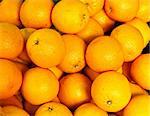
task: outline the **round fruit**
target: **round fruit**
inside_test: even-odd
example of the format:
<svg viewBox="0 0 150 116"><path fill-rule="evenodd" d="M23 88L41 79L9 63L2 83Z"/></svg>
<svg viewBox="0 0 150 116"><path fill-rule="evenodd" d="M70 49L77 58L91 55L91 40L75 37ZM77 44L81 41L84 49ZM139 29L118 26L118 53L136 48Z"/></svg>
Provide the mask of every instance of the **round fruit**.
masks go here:
<svg viewBox="0 0 150 116"><path fill-rule="evenodd" d="M19 62L14 62L21 72L24 74L29 68L27 65Z"/></svg>
<svg viewBox="0 0 150 116"><path fill-rule="evenodd" d="M103 29L99 23L93 19L89 19L88 23L87 24L84 28L85 29L82 29L79 33L78 31L77 35L82 38L85 42L89 43L90 42L97 37L100 36L104 35L104 33Z"/></svg>
<svg viewBox="0 0 150 116"><path fill-rule="evenodd" d="M60 34L56 31L52 29L40 29L31 34L31 35L28 40L26 46L28 54L32 61L37 65L44 68L49 68L58 65L62 60L65 53L65 47L63 39L62 39Z"/></svg>
<svg viewBox="0 0 150 116"><path fill-rule="evenodd" d="M104 8L108 16L113 19L120 22L124 22L132 20L136 15L138 11L139 7L139 0L105 0L105 4Z"/></svg>
<svg viewBox="0 0 150 116"><path fill-rule="evenodd" d="M139 85L145 89L150 90L150 71L149 73L150 65L150 54L143 54L141 55L133 62L131 66L131 70L130 73L131 71L131 76L135 82L139 84Z"/></svg>
<svg viewBox="0 0 150 116"><path fill-rule="evenodd" d="M11 0L0 0L0 22L4 22L11 23L15 25L20 26L21 24L19 18L20 7L21 7L23 0L13 0L13 4Z"/></svg>
<svg viewBox="0 0 150 116"><path fill-rule="evenodd" d="M1 116L30 116L26 111L22 109L15 106L6 106L2 108L2 110L4 113L5 114Z"/></svg>
<svg viewBox="0 0 150 116"><path fill-rule="evenodd" d="M102 9L104 5L104 0L79 0L82 2L86 5L90 14L90 16L92 16Z"/></svg>
<svg viewBox="0 0 150 116"><path fill-rule="evenodd" d="M144 44L143 37L139 30L134 27L131 26L126 24L123 24L119 26L114 29L111 33L111 37L112 37L118 40L121 45L123 49L125 61L127 62L132 61L139 55L140 55L143 49Z"/></svg>
<svg viewBox="0 0 150 116"><path fill-rule="evenodd" d="M28 1L24 1L21 7L20 12L20 18L22 23L25 27L36 28L34 29L45 28L49 28L51 25L51 11L54 4L52 0L26 0Z"/></svg>
<svg viewBox="0 0 150 116"><path fill-rule="evenodd" d="M107 112L104 111L98 107L94 104L90 103L86 103L82 105L77 108L74 113L74 116L92 116L94 113L94 116L108 116Z"/></svg>
<svg viewBox="0 0 150 116"><path fill-rule="evenodd" d="M21 86L22 82L22 76L21 72L17 66L12 62L8 60L4 59L0 59L0 94L1 92L0 97L0 99L5 99L11 97L18 91Z"/></svg>
<svg viewBox="0 0 150 116"><path fill-rule="evenodd" d="M150 29L148 25L148 24L141 20L137 18L134 18L134 19L126 23L129 24L134 27L138 29L141 33L143 37L144 41L144 47L146 47L146 46L150 40Z"/></svg>
<svg viewBox="0 0 150 116"><path fill-rule="evenodd" d="M62 0L58 2L54 7L52 13L52 21L55 27L60 31L66 33L76 33L82 30L88 22L89 16L88 10L85 4L83 3L79 0Z"/></svg>
<svg viewBox="0 0 150 116"><path fill-rule="evenodd" d="M150 0L139 0L139 9L137 13L136 17L141 19L146 22L150 22Z"/></svg>
<svg viewBox="0 0 150 116"><path fill-rule="evenodd" d="M64 41L66 50L66 55L65 53L64 58L60 64L59 67L61 70L67 73L73 73L81 71L84 68L85 64L85 57L84 59L85 48L86 46L83 40L77 36L76 35L72 35L66 34L67 35L63 35L62 37Z"/></svg>
<svg viewBox="0 0 150 116"><path fill-rule="evenodd" d="M99 37L95 39L88 45L86 53L86 59L88 66L92 69L97 72L101 72L111 70L116 70L120 68L123 63L124 59L122 49L118 41L108 36L103 36Z"/></svg>
<svg viewBox="0 0 150 116"><path fill-rule="evenodd" d="M105 111L112 112L116 112L124 108L128 103L131 97L131 92L130 88L129 83L125 76L120 73L118 73L114 71L108 71L110 72L105 72L99 75L94 81L91 88L91 93L93 100L97 106L98 106Z"/></svg>
<svg viewBox="0 0 150 116"><path fill-rule="evenodd" d="M150 95L141 95L133 97L127 106L127 108L126 106L123 112L123 116L149 116L150 114L150 109L149 111L150 105Z"/></svg>
<svg viewBox="0 0 150 116"><path fill-rule="evenodd" d="M104 32L108 32L109 31L114 27L115 21L108 17L104 10L102 10L100 11L93 16L91 17L98 22L102 27L104 31Z"/></svg>
<svg viewBox="0 0 150 116"><path fill-rule="evenodd" d="M22 86L22 93L25 99L30 103L34 105L39 105L52 100L53 99L57 96L59 89L59 83L57 79L53 73L47 69L44 69L37 67L33 68L32 68L28 70L25 74Z"/></svg>
<svg viewBox="0 0 150 116"><path fill-rule="evenodd" d="M48 103L47 103L39 107L40 108L36 111L35 116L73 116L70 110L64 105L59 103L54 102L50 102Z"/></svg>
<svg viewBox="0 0 150 116"><path fill-rule="evenodd" d="M71 109L75 109L76 108L80 105L86 102L89 102L91 98L90 92L91 86L91 82L87 77L82 74L78 73L73 73L75 74L69 74L63 77L60 81L60 89L58 95L59 98L61 103L65 104L65 105Z"/></svg>
<svg viewBox="0 0 150 116"><path fill-rule="evenodd" d="M0 58L4 58L11 59L15 58L21 53L23 49L24 41L22 35L20 31L15 25L7 23L0 23Z"/></svg>

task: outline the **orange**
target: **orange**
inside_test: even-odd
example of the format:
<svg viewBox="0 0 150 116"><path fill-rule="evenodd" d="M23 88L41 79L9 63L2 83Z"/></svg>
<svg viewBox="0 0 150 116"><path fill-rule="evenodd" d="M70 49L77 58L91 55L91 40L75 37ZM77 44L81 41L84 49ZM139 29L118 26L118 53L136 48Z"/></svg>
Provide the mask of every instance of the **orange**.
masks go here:
<svg viewBox="0 0 150 116"><path fill-rule="evenodd" d="M120 22L125 22L133 19L136 15L138 11L139 7L139 0L105 0L105 4L104 8L108 16L113 19Z"/></svg>
<svg viewBox="0 0 150 116"><path fill-rule="evenodd" d="M27 65L19 62L14 62L21 72L24 74L29 68Z"/></svg>
<svg viewBox="0 0 150 116"><path fill-rule="evenodd" d="M1 116L30 116L26 111L22 109L15 106L4 106L2 109L2 110L4 113L5 114Z"/></svg>
<svg viewBox="0 0 150 116"><path fill-rule="evenodd" d="M74 113L74 116L94 116L92 115L97 116L108 116L107 112L106 112L99 108L94 104L90 103L86 103L82 105L77 108Z"/></svg>
<svg viewBox="0 0 150 116"><path fill-rule="evenodd" d="M146 22L150 22L150 0L139 0L139 9L136 16L137 17L141 19Z"/></svg>
<svg viewBox="0 0 150 116"><path fill-rule="evenodd" d="M104 0L79 0L82 2L86 5L90 14L90 16L92 16L103 8L104 4Z"/></svg>
<svg viewBox="0 0 150 116"><path fill-rule="evenodd" d="M91 93L93 100L97 106L98 106L105 111L112 112L116 112L124 108L128 103L131 97L131 92L130 88L129 83L125 76L120 73L113 71L107 71L109 72L105 72L99 75L94 81L91 88Z"/></svg>
<svg viewBox="0 0 150 116"><path fill-rule="evenodd" d="M64 105L59 103L54 102L50 102L48 103L47 103L39 107L40 108L36 111L35 116L73 116L70 110Z"/></svg>
<svg viewBox="0 0 150 116"><path fill-rule="evenodd" d="M54 7L52 13L52 21L54 26L60 31L66 33L76 33L82 30L88 22L89 16L88 10L85 4L83 3L79 0L62 0L58 2Z"/></svg>
<svg viewBox="0 0 150 116"><path fill-rule="evenodd" d="M102 37L98 37L89 44L86 51L86 59L88 66L92 69L97 72L101 72L111 70L118 70L121 66L123 64L124 60L123 54L121 46L118 41L108 36L100 36Z"/></svg>
<svg viewBox="0 0 150 116"><path fill-rule="evenodd" d="M131 93L132 93L132 97L139 95L146 94L148 95L148 93L142 88L138 85L136 84L130 83Z"/></svg>
<svg viewBox="0 0 150 116"><path fill-rule="evenodd" d="M60 101L58 97L56 97L51 101L60 103Z"/></svg>
<svg viewBox="0 0 150 116"><path fill-rule="evenodd" d="M131 68L131 76L135 82L139 84L139 85L145 89L150 90L150 69L149 71L150 67L150 54L142 54L132 63Z"/></svg>
<svg viewBox="0 0 150 116"><path fill-rule="evenodd" d="M23 108L23 104L18 100L16 96L11 96L13 97L10 97L6 99L1 99L0 102L0 106L6 106L11 105L21 108Z"/></svg>
<svg viewBox="0 0 150 116"><path fill-rule="evenodd" d="M134 27L138 29L141 33L143 37L144 41L144 47L146 47L146 46L150 40L150 29L148 25L148 24L141 20L137 18L134 19L126 23L129 24Z"/></svg>
<svg viewBox="0 0 150 116"><path fill-rule="evenodd" d="M108 32L109 31L114 27L115 21L107 16L107 15L103 9L101 10L93 16L91 17L98 22L102 27L104 31L104 32Z"/></svg>
<svg viewBox="0 0 150 116"><path fill-rule="evenodd" d="M91 81L95 81L93 80L101 73L96 72L87 66L84 68L84 72L86 76L87 75L90 79Z"/></svg>
<svg viewBox="0 0 150 116"><path fill-rule="evenodd" d="M64 56L65 52L65 47L63 39L62 39L60 34L56 31L52 29L40 29L31 34L28 40L26 45L27 51L27 52L29 56L33 62L34 63L39 66L45 68L49 68L58 65L62 60Z"/></svg>
<svg viewBox="0 0 150 116"><path fill-rule="evenodd" d="M140 96L136 96L132 98L130 102L124 110L123 112L123 116L149 116L150 114L150 109L149 111L150 105L150 95L138 95Z"/></svg>
<svg viewBox="0 0 150 116"><path fill-rule="evenodd" d="M26 42L31 34L36 30L32 28L24 28L20 30L25 41L25 45L26 43ZM19 58L23 60L23 61L27 63L31 63L31 60L28 55L26 50L26 46L24 46L23 50L19 56L17 57Z"/></svg>
<svg viewBox="0 0 150 116"><path fill-rule="evenodd" d="M20 31L15 25L7 23L0 23L0 58L4 58L11 59L15 58L22 52L23 48L24 41Z"/></svg>
<svg viewBox="0 0 150 116"><path fill-rule="evenodd" d="M58 95L59 98L61 103L65 104L68 108L73 109L77 108L79 106L84 103L89 102L91 98L90 92L91 86L91 82L87 77L82 74L78 73L73 73L75 74L69 74L63 77L60 81L60 89Z"/></svg>
<svg viewBox="0 0 150 116"><path fill-rule="evenodd" d="M65 53L64 58L58 67L63 71L67 73L73 73L81 71L84 68L85 64L85 57L84 59L85 48L86 46L83 40L77 36L76 35L72 35L66 34L67 35L63 35L62 37L64 41L66 50L66 55Z"/></svg>
<svg viewBox="0 0 150 116"><path fill-rule="evenodd" d="M39 68L41 67L34 67L36 68L32 68L28 70L25 74L22 86L22 93L25 99L30 103L34 105L39 105L52 100L53 99L57 96L59 88L59 83L57 79L53 73L47 69Z"/></svg>
<svg viewBox="0 0 150 116"><path fill-rule="evenodd" d="M36 28L34 29L45 28L49 28L51 25L51 12L52 8L54 5L53 1L51 0L26 0L28 1L24 1L21 7L20 12L20 18L22 23L25 27Z"/></svg>
<svg viewBox="0 0 150 116"><path fill-rule="evenodd" d="M123 24L119 26L114 29L111 33L111 37L112 37L118 40L121 45L123 49L124 57L126 62L132 61L139 55L140 55L143 49L144 44L143 37L139 30L134 27L131 26L126 24Z"/></svg>
<svg viewBox="0 0 150 116"><path fill-rule="evenodd" d="M19 14L20 8L22 4L23 0L13 0L13 4L11 0L1 0L0 3L0 22L4 22L11 23L15 25L20 26L21 25L19 17Z"/></svg>
<svg viewBox="0 0 150 116"><path fill-rule="evenodd" d="M10 97L14 95L19 89L22 83L22 76L21 72L17 66L15 65L16 64L8 60L4 59L0 59L0 94L1 92L0 97L0 99L5 99Z"/></svg>
<svg viewBox="0 0 150 116"><path fill-rule="evenodd" d="M84 41L88 43L97 37L100 36L104 35L104 32L102 27L98 22L91 18L90 18L87 24L81 31L76 34L80 37L81 37Z"/></svg>
<svg viewBox="0 0 150 116"><path fill-rule="evenodd" d="M49 68L50 72L51 70L57 78L58 79L60 79L63 74L63 73L64 72L57 67L56 66Z"/></svg>

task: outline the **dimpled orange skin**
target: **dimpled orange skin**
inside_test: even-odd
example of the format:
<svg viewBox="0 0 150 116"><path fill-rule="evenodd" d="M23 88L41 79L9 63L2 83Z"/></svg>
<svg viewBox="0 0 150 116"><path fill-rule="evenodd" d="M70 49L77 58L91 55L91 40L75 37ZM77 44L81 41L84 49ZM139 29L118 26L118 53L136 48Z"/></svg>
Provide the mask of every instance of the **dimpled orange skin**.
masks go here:
<svg viewBox="0 0 150 116"><path fill-rule="evenodd" d="M67 73L73 73L81 71L84 68L85 64L85 60L84 56L85 50L86 45L82 39L75 35L66 34L62 36L62 37L64 41L66 50L66 54L64 54L64 58L60 64L58 66L61 70Z"/></svg>
<svg viewBox="0 0 150 116"><path fill-rule="evenodd" d="M4 59L0 59L0 94L1 92L0 97L0 99L4 99L8 98L12 96L18 91L21 86L22 82L22 76L21 72L17 66L11 61Z"/></svg>
<svg viewBox="0 0 150 116"><path fill-rule="evenodd" d="M99 75L94 81L91 88L91 93L94 103L98 106L105 111L112 112L116 112L124 108L128 103L131 97L131 92L130 88L129 83L125 76L121 74L114 71L107 71L109 72L105 72Z"/></svg>
<svg viewBox="0 0 150 116"><path fill-rule="evenodd" d="M21 24L19 17L20 8L22 4L23 0L13 0L13 2L12 4L12 0L1 0L0 3L0 22L4 22L11 23L15 25L20 26Z"/></svg>
<svg viewBox="0 0 150 116"><path fill-rule="evenodd" d="M132 20L136 15L138 11L139 7L139 0L105 0L105 4L104 8L108 16L113 19L120 22L126 22Z"/></svg>
<svg viewBox="0 0 150 116"><path fill-rule="evenodd" d="M0 58L14 59L15 58L21 53L23 49L24 41L21 33L18 27L12 24L8 23L0 23Z"/></svg>
<svg viewBox="0 0 150 116"><path fill-rule="evenodd" d="M123 64L124 60L123 54L121 46L118 41L108 36L100 36L102 37L98 37L89 44L86 51L86 61L89 67L95 71L97 72L101 72L111 70L118 70L121 66Z"/></svg>
<svg viewBox="0 0 150 116"><path fill-rule="evenodd" d="M58 2L54 7L52 13L52 21L54 26L60 31L65 33L69 33L71 34L76 33L82 30L88 22L89 18L89 13L87 8L86 5L79 0L62 0Z"/></svg>
<svg viewBox="0 0 150 116"><path fill-rule="evenodd" d="M125 108L123 111L123 116L149 116L150 114L150 109L149 111L150 105L150 95L140 95L133 97L129 103Z"/></svg>
<svg viewBox="0 0 150 116"><path fill-rule="evenodd" d="M58 65L62 60L64 56L65 52L65 47L63 39L62 39L60 34L56 31L52 29L48 29L44 28L46 29L41 29L36 31L33 33L32 33L27 42L26 46L27 52L29 56L33 62L34 63L39 66L45 68L49 68Z"/></svg>
<svg viewBox="0 0 150 116"><path fill-rule="evenodd" d="M82 38L85 42L89 43L90 42L97 37L100 36L104 35L104 32L102 27L98 22L91 18L90 18L87 24L81 31L77 33L78 36Z"/></svg>
<svg viewBox="0 0 150 116"><path fill-rule="evenodd" d="M25 27L36 28L34 29L45 28L49 28L51 25L51 12L52 8L54 5L53 1L51 0L26 0L28 1L24 1L21 7L20 12L20 18L22 23Z"/></svg>
<svg viewBox="0 0 150 116"><path fill-rule="evenodd" d="M28 70L25 74L22 86L22 93L25 99L26 100L30 103L34 105L39 105L47 102L52 100L57 96L59 89L59 83L57 79L53 73L47 69L45 69L38 67L34 67L36 68L32 68Z"/></svg>
<svg viewBox="0 0 150 116"><path fill-rule="evenodd" d="M103 9L99 11L99 12L92 16L92 18L98 22L103 28L104 32L108 32L109 31L114 27L115 21L108 17L104 10Z"/></svg>
<svg viewBox="0 0 150 116"><path fill-rule="evenodd" d="M73 116L70 110L64 105L60 103L54 102L49 102L45 104L42 105L42 107L41 105L37 111L36 110L35 116Z"/></svg>
<svg viewBox="0 0 150 116"><path fill-rule="evenodd" d="M82 2L86 5L90 14L90 16L92 16L102 9L104 5L104 0L79 0Z"/></svg>
<svg viewBox="0 0 150 116"><path fill-rule="evenodd" d="M136 59L135 60L132 64L131 67L131 75L132 79L142 87L145 89L150 90L150 69L149 71L150 67L150 54L142 54Z"/></svg>
<svg viewBox="0 0 150 116"><path fill-rule="evenodd" d="M93 116L91 115L98 116L108 116L107 112L105 111L104 111L95 105L96 104L90 103L86 103L82 105L77 108L74 113L74 116Z"/></svg>
<svg viewBox="0 0 150 116"><path fill-rule="evenodd" d="M134 27L131 26L127 24L123 24L119 26L114 29L111 33L111 37L112 37L118 40L121 45L123 49L124 57L126 62L132 61L139 55L140 55L143 49L144 45L144 40L142 35L139 30Z"/></svg>
<svg viewBox="0 0 150 116"><path fill-rule="evenodd" d="M58 98L59 98L61 103L65 104L68 108L73 109L77 108L79 106L84 103L89 102L91 98L90 92L91 88L91 82L87 77L82 74L78 73L73 73L75 74L69 74L63 77L62 78L60 81L60 89L58 94Z"/></svg>

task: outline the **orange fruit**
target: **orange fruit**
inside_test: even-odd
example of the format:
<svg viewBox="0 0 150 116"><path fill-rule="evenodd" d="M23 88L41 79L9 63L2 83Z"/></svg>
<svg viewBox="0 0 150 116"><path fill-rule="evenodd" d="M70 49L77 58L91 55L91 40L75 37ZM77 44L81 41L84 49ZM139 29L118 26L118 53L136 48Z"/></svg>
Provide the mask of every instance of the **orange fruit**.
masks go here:
<svg viewBox="0 0 150 116"><path fill-rule="evenodd" d="M20 31L15 25L7 23L0 23L0 58L4 58L11 59L15 58L22 52L23 48L24 41Z"/></svg>
<svg viewBox="0 0 150 116"><path fill-rule="evenodd" d="M45 68L49 68L58 65L62 60L65 53L65 47L63 39L62 39L60 34L56 31L52 29L40 29L31 34L28 40L26 45L27 51L27 52L29 56L33 62L34 63L39 66Z"/></svg>
<svg viewBox="0 0 150 116"><path fill-rule="evenodd" d="M52 8L54 5L53 1L51 0L26 0L28 1L24 1L21 7L20 12L20 18L22 23L25 27L36 28L34 29L45 28L49 28L51 25L51 12Z"/></svg>
<svg viewBox="0 0 150 116"><path fill-rule="evenodd" d="M40 108L36 111L35 116L73 116L70 110L64 105L60 103L52 102L48 102L50 103L47 103L39 107Z"/></svg>
<svg viewBox="0 0 150 116"><path fill-rule="evenodd" d="M82 2L86 5L90 14L90 16L92 16L102 9L104 5L104 0L79 0Z"/></svg>
<svg viewBox="0 0 150 116"><path fill-rule="evenodd" d="M1 99L0 102L0 106L6 106L11 105L21 108L23 108L23 104L18 100L16 96L11 96L13 97L10 97L6 99Z"/></svg>
<svg viewBox="0 0 150 116"><path fill-rule="evenodd" d="M86 51L86 59L88 66L92 69L97 72L101 72L111 70L118 70L121 66L123 63L124 59L122 50L121 46L118 41L108 36L100 36L102 37L98 37L89 44Z"/></svg>
<svg viewBox="0 0 150 116"><path fill-rule="evenodd" d="M108 16L113 19L120 22L124 22L132 20L136 15L138 11L139 7L139 0L105 0L105 4L104 8Z"/></svg>
<svg viewBox="0 0 150 116"><path fill-rule="evenodd" d="M29 116L29 114L24 110L15 106L4 106L2 109L2 110L4 114L4 115L1 116Z"/></svg>
<svg viewBox="0 0 150 116"><path fill-rule="evenodd" d="M32 28L24 28L20 30L25 41L25 45L26 43L26 42L31 34L36 30ZM31 63L31 60L28 55L26 50L26 46L24 46L23 50L19 56L17 57L19 58L23 60L23 61L27 63Z"/></svg>
<svg viewBox="0 0 150 116"><path fill-rule="evenodd" d="M57 78L58 79L60 79L63 74L63 71L58 68L59 67L53 66L55 67L47 68L51 71L52 71Z"/></svg>
<svg viewBox="0 0 150 116"><path fill-rule="evenodd" d="M134 19L126 23L129 24L134 27L138 29L141 33L143 37L144 41L144 47L146 47L146 46L150 40L150 29L148 25L148 24L141 20L137 18L134 18Z"/></svg>
<svg viewBox="0 0 150 116"><path fill-rule="evenodd" d="M111 37L112 37L118 40L121 45L123 49L124 57L126 62L132 61L139 55L140 55L143 49L144 43L143 44L143 39L142 35L139 30L134 27L131 26L126 24L123 24L119 26L114 29L111 33Z"/></svg>
<svg viewBox="0 0 150 116"><path fill-rule="evenodd" d="M136 84L130 83L131 93L132 93L132 97L139 95L146 94L148 95L148 93L142 88L138 85Z"/></svg>
<svg viewBox="0 0 150 116"><path fill-rule="evenodd" d="M92 16L92 18L98 22L102 27L104 31L104 32L108 32L109 31L114 27L115 21L107 16L107 15L103 9L99 11L99 12Z"/></svg>
<svg viewBox="0 0 150 116"><path fill-rule="evenodd" d="M19 62L14 62L19 69L23 74L29 69L27 65Z"/></svg>
<svg viewBox="0 0 150 116"><path fill-rule="evenodd" d="M132 63L131 68L131 76L135 82L139 84L139 85L145 89L150 90L150 69L149 71L150 67L150 54L142 54Z"/></svg>
<svg viewBox="0 0 150 116"><path fill-rule="evenodd" d="M14 95L19 89L22 83L22 76L21 72L17 66L15 65L16 64L8 60L4 59L0 59L0 94L1 92L0 97L0 99L5 99L10 97Z"/></svg>
<svg viewBox="0 0 150 116"><path fill-rule="evenodd" d="M91 81L95 81L93 80L101 73L96 72L87 66L84 68L84 72L86 76L87 75L90 79Z"/></svg>
<svg viewBox="0 0 150 116"><path fill-rule="evenodd" d="M94 116L108 116L107 112L104 111L98 107L94 104L90 103L86 103L82 105L77 108L74 113L74 116L92 116L94 113Z"/></svg>
<svg viewBox="0 0 150 116"><path fill-rule="evenodd" d="M36 68L32 68L28 70L25 74L22 86L22 93L25 99L30 103L34 105L39 105L52 100L53 99L57 96L59 88L59 83L57 79L53 73L47 69L43 69L39 67L34 67Z"/></svg>
<svg viewBox="0 0 150 116"><path fill-rule="evenodd" d="M60 103L60 101L58 97L56 97L51 101Z"/></svg>
<svg viewBox="0 0 150 116"><path fill-rule="evenodd" d="M72 35L66 34L67 35L63 35L62 37L64 41L66 50L66 54L64 55L64 59L62 61L59 65L58 67L63 71L67 73L73 73L81 71L84 68L85 64L85 57L84 59L85 48L86 46L83 40L77 36L76 35Z"/></svg>
<svg viewBox="0 0 150 116"><path fill-rule="evenodd" d="M128 103L131 97L131 92L130 88L129 83L125 76L120 73L113 71L107 71L109 72L105 72L99 75L94 81L91 88L91 93L93 100L97 106L98 106L105 111L112 112L116 112L124 108Z"/></svg>
<svg viewBox="0 0 150 116"><path fill-rule="evenodd" d="M83 3L79 0L62 0L58 2L54 7L52 13L52 21L55 27L60 31L66 33L76 33L82 30L88 22L89 16L88 10L85 4Z"/></svg>
<svg viewBox="0 0 150 116"><path fill-rule="evenodd" d="M90 18L87 24L81 31L76 34L80 37L81 37L84 41L88 43L97 37L100 36L104 35L104 32L102 27L98 22L91 18Z"/></svg>
<svg viewBox="0 0 150 116"><path fill-rule="evenodd" d="M1 0L0 3L0 22L4 22L11 23L15 25L20 26L21 25L19 17L19 14L20 8L22 4L23 0L13 0L13 4L11 0Z"/></svg>
<svg viewBox="0 0 150 116"><path fill-rule="evenodd" d="M149 111L150 105L150 95L141 95L133 97L127 106L124 110L123 112L123 116L149 116L150 114L150 109Z"/></svg>
<svg viewBox="0 0 150 116"><path fill-rule="evenodd" d="M150 22L150 7L149 9L150 5L150 0L139 0L139 9L137 13L136 17L141 19L146 22Z"/></svg>
<svg viewBox="0 0 150 116"><path fill-rule="evenodd" d="M59 98L61 103L65 104L68 108L73 109L74 109L81 105L82 104L87 102L90 101L91 97L90 92L91 86L91 82L87 77L82 74L78 73L73 73L75 74L69 74L63 77L60 81L60 89L58 95Z"/></svg>

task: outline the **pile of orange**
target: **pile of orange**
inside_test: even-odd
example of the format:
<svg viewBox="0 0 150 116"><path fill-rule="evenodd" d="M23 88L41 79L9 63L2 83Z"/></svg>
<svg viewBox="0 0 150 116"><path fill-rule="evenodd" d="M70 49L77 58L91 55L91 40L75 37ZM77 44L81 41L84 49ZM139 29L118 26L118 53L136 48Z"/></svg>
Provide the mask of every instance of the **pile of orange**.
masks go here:
<svg viewBox="0 0 150 116"><path fill-rule="evenodd" d="M0 116L150 116L150 51L149 47L150 35L150 0L0 0Z"/></svg>

